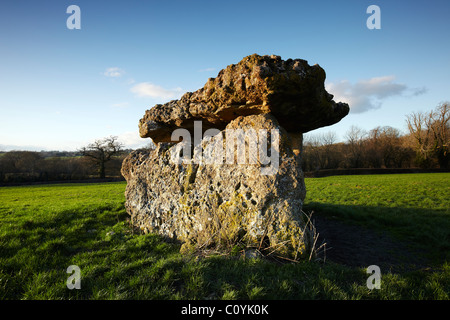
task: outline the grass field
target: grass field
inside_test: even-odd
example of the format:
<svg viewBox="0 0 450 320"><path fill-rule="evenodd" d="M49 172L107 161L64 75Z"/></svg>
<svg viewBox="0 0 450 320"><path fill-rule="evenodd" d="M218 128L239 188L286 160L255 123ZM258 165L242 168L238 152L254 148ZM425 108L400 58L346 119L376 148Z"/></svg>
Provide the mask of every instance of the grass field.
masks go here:
<svg viewBox="0 0 450 320"><path fill-rule="evenodd" d="M305 210L316 211L337 217L342 220L354 223L377 230L387 231L401 240L406 241L423 252L427 257L437 263L450 260L450 173L431 173L429 174L404 174L382 175L352 176L340 176L306 179L307 189L306 205Z"/></svg>
<svg viewBox="0 0 450 320"><path fill-rule="evenodd" d="M0 299L450 299L450 267L449 262L450 234L450 173L363 176L344 176L306 179L307 193L305 209L362 228L387 232L397 241L406 243L423 254L429 263L428 267L400 272L382 271L381 288L370 290L366 284L368 276L364 267L353 267L329 261L290 263L282 264L264 259L245 260L239 257L217 256L202 258L179 254L179 244L169 243L158 236L134 233L128 222L124 206L124 183L43 185L0 188ZM70 265L78 265L81 271L81 290L69 290L65 284L69 275L66 271Z"/></svg>

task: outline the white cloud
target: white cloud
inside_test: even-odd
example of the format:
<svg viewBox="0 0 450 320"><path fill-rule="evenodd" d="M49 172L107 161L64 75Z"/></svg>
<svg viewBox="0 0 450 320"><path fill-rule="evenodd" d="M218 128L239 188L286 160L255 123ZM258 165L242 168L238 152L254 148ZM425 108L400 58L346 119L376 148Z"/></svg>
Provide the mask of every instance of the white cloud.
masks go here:
<svg viewBox="0 0 450 320"><path fill-rule="evenodd" d="M137 131L133 131L131 132L125 132L121 134L118 135L118 141L124 144L124 148L126 149L130 148L131 149L136 149L146 147L150 145L150 144L154 145L152 140L148 138L145 139L140 137L139 132Z"/></svg>
<svg viewBox="0 0 450 320"><path fill-rule="evenodd" d="M211 72L216 70L216 68L204 68L206 69L201 69L197 71L199 72Z"/></svg>
<svg viewBox="0 0 450 320"><path fill-rule="evenodd" d="M113 78L122 76L125 73L124 70L121 69L117 67L110 67L112 68L107 68L103 74L105 76L109 77L113 77Z"/></svg>
<svg viewBox="0 0 450 320"><path fill-rule="evenodd" d="M144 83L139 83L133 86L130 90L134 93L141 97L161 98L164 99L175 99L181 97L183 92L181 88L169 89L162 88L161 86L155 85L148 82L142 82Z"/></svg>
<svg viewBox="0 0 450 320"><path fill-rule="evenodd" d="M396 76L388 76L376 77L364 80L361 80L354 84L353 84L346 80L335 83L329 83L326 85L326 89L329 93L334 95L334 100L337 102L345 102L349 104L351 113L362 113L374 109L380 108L384 99L395 96L399 96L403 94L414 95L419 95L426 92L426 88L409 88L404 84L394 82Z"/></svg>
<svg viewBox="0 0 450 320"><path fill-rule="evenodd" d="M412 94L413 96L417 96L425 93L428 91L428 88L424 87L420 87L422 88L418 88L412 89Z"/></svg>
<svg viewBox="0 0 450 320"><path fill-rule="evenodd" d="M129 106L129 103L127 102L123 102L121 103L117 103L112 105L112 107L117 108L125 108Z"/></svg>

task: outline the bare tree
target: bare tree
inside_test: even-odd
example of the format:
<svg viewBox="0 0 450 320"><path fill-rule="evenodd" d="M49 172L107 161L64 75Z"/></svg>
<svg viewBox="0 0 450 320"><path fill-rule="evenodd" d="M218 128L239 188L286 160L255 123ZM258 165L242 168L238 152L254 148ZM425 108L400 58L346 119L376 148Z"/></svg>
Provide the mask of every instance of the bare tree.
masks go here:
<svg viewBox="0 0 450 320"><path fill-rule="evenodd" d="M97 140L87 146L82 148L79 150L81 154L91 160L97 167L99 178L105 178L105 164L112 159L112 157L121 153L123 146L124 145L117 141L118 137L114 136L111 136L106 138Z"/></svg>
<svg viewBox="0 0 450 320"><path fill-rule="evenodd" d="M311 170L330 169L337 168L341 160L335 144L337 140L337 136L335 132L330 131L325 133L319 134L312 134L305 135L304 144L303 156L302 158L304 163L306 164L305 169Z"/></svg>
<svg viewBox="0 0 450 320"><path fill-rule="evenodd" d="M368 136L365 142L365 156L367 163L369 167L377 168L381 168L382 166L383 155L382 144L380 143L381 137L381 132L382 128L379 126L369 131Z"/></svg>
<svg viewBox="0 0 450 320"><path fill-rule="evenodd" d="M358 168L362 167L364 154L364 139L367 133L362 129L354 125L352 125L346 134L346 137L349 150L350 162L350 166L354 168Z"/></svg>
<svg viewBox="0 0 450 320"><path fill-rule="evenodd" d="M337 142L337 136L335 132L333 131L327 131L329 132L324 133L320 136L322 141L322 144L325 146L330 146Z"/></svg>
<svg viewBox="0 0 450 320"><path fill-rule="evenodd" d="M366 159L369 165L376 168L381 168L383 164L387 168L397 166L403 162L405 158L399 153L406 152L401 145L401 135L398 129L388 126L378 126L370 131L365 143Z"/></svg>
<svg viewBox="0 0 450 320"><path fill-rule="evenodd" d="M408 115L406 120L410 134L415 138L418 161L424 165L429 166L433 157L436 157L440 167L443 168L447 168L450 158L449 149L450 129L450 125L449 121L450 117L450 104L447 102L439 105L436 109L426 113L419 112Z"/></svg>
<svg viewBox="0 0 450 320"><path fill-rule="evenodd" d="M1 163L5 171L11 173L37 173L39 170L39 166L42 159L41 155L37 152L29 151L11 151L4 154L1 159Z"/></svg>
<svg viewBox="0 0 450 320"><path fill-rule="evenodd" d="M326 167L329 168L337 168L339 164L340 160L336 151L335 143L337 142L337 137L336 133L332 131L329 131L321 135L322 146L324 154L324 156L326 160Z"/></svg>
<svg viewBox="0 0 450 320"><path fill-rule="evenodd" d="M443 103L437 107L435 111L431 115L431 124L430 129L433 139L433 144L434 152L437 158L440 168L447 168L450 158L449 150L450 134L450 103Z"/></svg>
<svg viewBox="0 0 450 320"><path fill-rule="evenodd" d="M303 153L302 158L304 162L307 162L308 169L316 171L316 170L323 169L324 165L324 160L320 151L321 144L320 139L318 135L305 135L303 145Z"/></svg>

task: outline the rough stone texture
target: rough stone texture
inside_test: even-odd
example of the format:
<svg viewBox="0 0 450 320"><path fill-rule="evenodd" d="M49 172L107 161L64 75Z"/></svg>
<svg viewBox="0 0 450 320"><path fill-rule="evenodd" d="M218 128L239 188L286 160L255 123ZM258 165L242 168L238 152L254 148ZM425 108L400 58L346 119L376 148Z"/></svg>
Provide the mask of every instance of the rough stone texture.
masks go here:
<svg viewBox="0 0 450 320"><path fill-rule="evenodd" d="M344 103L337 103L332 100L333 96L324 89L325 71L318 65L309 66L307 61L299 59L283 61L279 56L261 56L254 54L244 58L237 65L233 64L220 71L216 78L210 78L204 87L193 93L189 92L185 94L178 100L174 100L162 105L157 105L147 111L139 123L139 129L141 137L150 137L155 143L162 142L170 142L173 130L179 127L192 129L194 120L202 120L204 130L211 128L223 129L230 121L238 117L253 114L272 113L283 127L290 133L304 133L317 128L334 124L341 120L349 111L349 106Z"/></svg>
<svg viewBox="0 0 450 320"><path fill-rule="evenodd" d="M262 164L196 164L192 161L185 164L177 164L171 161L171 153L177 145L170 143L159 143L154 151L146 152L134 152L124 161L122 172L128 182L126 190L126 207L132 218L133 222L146 232L155 232L184 242L183 249L211 247L229 249L239 243L247 247L266 248L275 255L292 259L299 259L304 255L308 246L301 209L305 193L303 175L293 153L289 136L272 115L265 114L236 118L225 129L277 129L281 132L279 145L280 159L278 171L272 175L261 175ZM205 149L212 140L203 139L202 145ZM227 137L223 135L225 144Z"/></svg>
<svg viewBox="0 0 450 320"><path fill-rule="evenodd" d="M156 106L147 111L139 123L140 137L150 137L157 145L154 150L132 152L123 162L122 173L127 181L125 204L134 224L146 232L158 233L183 242L182 250L213 248L217 249L232 250L236 248L255 248L274 255L291 259L299 259L308 254L311 243L301 210L306 191L302 172L299 165L303 133L320 127L334 124L349 113L348 104L334 102L324 88L325 72L319 65L309 66L305 60L291 59L284 61L279 56L261 56L254 54L220 71L217 77L209 79L204 87L193 93L186 93L180 99ZM180 155L186 141L170 141L173 131L180 128L187 129L194 138L195 143L194 123L200 119L202 124L202 133L211 128L221 130L215 137L205 137L198 146L189 145L189 151L207 150L217 142L216 138L222 137L224 147L227 142L226 131L231 129L254 130L278 130L280 136L277 157L279 164L272 174L262 174L268 167L259 157L255 163L231 164L221 161L212 163L198 162L195 156L182 162L174 161L173 155ZM224 151L219 159L224 159L228 153Z"/></svg>

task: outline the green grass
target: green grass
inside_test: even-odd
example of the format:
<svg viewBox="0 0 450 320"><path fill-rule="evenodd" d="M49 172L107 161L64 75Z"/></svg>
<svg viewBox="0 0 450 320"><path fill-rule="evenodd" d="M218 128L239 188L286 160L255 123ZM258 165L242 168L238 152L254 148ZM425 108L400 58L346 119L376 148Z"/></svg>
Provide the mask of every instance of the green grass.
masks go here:
<svg viewBox="0 0 450 320"><path fill-rule="evenodd" d="M350 221L373 229L387 230L399 239L409 242L426 253L427 257L438 262L450 259L450 173L432 173L428 174L403 174L352 176L338 176L306 179L307 193L304 210L321 212L338 218L345 221Z"/></svg>
<svg viewBox="0 0 450 320"><path fill-rule="evenodd" d="M433 257L447 247L447 255L435 260L433 271L416 271L399 274L393 273L382 274L381 290L369 290L366 285L368 275L364 268L352 268L333 263L307 262L281 264L263 259L247 260L238 257L220 256L202 258L179 254L179 244L166 242L161 236L132 233L124 206L125 183L79 184L9 187L0 188L0 299L450 299L450 266L448 262L449 174L416 175L335 177L305 180L308 190L306 208L375 228L386 228L400 239L407 238L430 251ZM69 290L65 284L69 275L65 271L72 264L81 268L81 290ZM418 236L425 230L427 235Z"/></svg>

